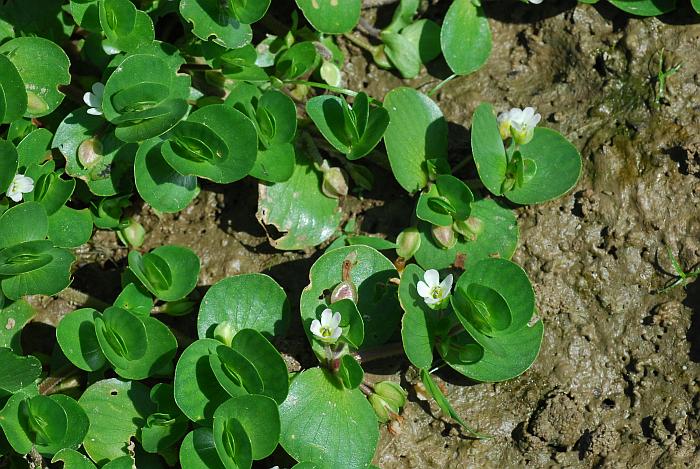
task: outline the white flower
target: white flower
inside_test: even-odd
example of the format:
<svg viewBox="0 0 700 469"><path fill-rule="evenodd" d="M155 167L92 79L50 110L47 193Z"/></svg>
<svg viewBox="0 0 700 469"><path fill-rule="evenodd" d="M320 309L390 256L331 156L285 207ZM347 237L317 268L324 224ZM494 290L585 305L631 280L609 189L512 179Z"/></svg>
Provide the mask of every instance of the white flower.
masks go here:
<svg viewBox="0 0 700 469"><path fill-rule="evenodd" d="M417 292L424 300L427 305L433 309L441 309L445 307L449 297L453 282L453 277L451 273L440 283L438 270L433 269L425 271L424 280L417 283Z"/></svg>
<svg viewBox="0 0 700 469"><path fill-rule="evenodd" d="M511 136L517 144L525 144L532 140L535 128L541 119L541 114L535 113L535 109L531 107L527 107L523 109L513 108L509 111L502 113L498 116L499 128L501 136L504 140Z"/></svg>
<svg viewBox="0 0 700 469"><path fill-rule="evenodd" d="M314 319L311 324L310 329L313 334L322 341L330 344L335 343L340 336L342 331L339 325L341 321L341 314L338 312L333 313L331 309L327 308L321 313L321 320Z"/></svg>
<svg viewBox="0 0 700 469"><path fill-rule="evenodd" d="M93 115L102 115L102 103L104 88L104 84L97 82L92 85L92 92L86 92L83 97L85 104L89 106L87 113Z"/></svg>
<svg viewBox="0 0 700 469"><path fill-rule="evenodd" d="M526 0L527 3L536 4L541 4L543 0Z"/></svg>
<svg viewBox="0 0 700 469"><path fill-rule="evenodd" d="M23 198L23 193L28 193L34 190L34 183L33 179L24 175L18 174L14 176L14 177L11 183L6 192L7 196L15 202L20 202Z"/></svg>

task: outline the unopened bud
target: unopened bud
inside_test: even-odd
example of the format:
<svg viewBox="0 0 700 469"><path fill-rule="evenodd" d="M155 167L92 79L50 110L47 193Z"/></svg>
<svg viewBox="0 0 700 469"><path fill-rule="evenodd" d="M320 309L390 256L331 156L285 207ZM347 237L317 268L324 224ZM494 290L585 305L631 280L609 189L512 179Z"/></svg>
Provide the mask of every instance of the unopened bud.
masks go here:
<svg viewBox="0 0 700 469"><path fill-rule="evenodd" d="M324 170L322 188L323 193L327 196L333 198L338 198L342 196L346 196L348 193L348 187L345 175L341 168L333 167Z"/></svg>
<svg viewBox="0 0 700 469"><path fill-rule="evenodd" d="M231 346L233 338L236 332L235 328L231 322L227 321L223 321L217 325L215 329L213 334L215 339L219 341L228 346Z"/></svg>
<svg viewBox="0 0 700 469"><path fill-rule="evenodd" d="M103 153L103 147L101 141L96 138L90 138L85 140L79 145L77 153L79 162L84 168L89 169L95 166L102 159Z"/></svg>
<svg viewBox="0 0 700 469"><path fill-rule="evenodd" d="M173 316L182 316L190 313L193 309L195 302L188 299L182 299L176 301L168 302L163 306L162 311L167 314Z"/></svg>
<svg viewBox="0 0 700 469"><path fill-rule="evenodd" d="M398 384L392 381L387 381L378 382L374 387L375 393L380 396L393 408L399 409L403 407L406 402L407 392Z"/></svg>
<svg viewBox="0 0 700 469"><path fill-rule="evenodd" d="M145 231L144 227L133 219L130 219L128 225L120 229L120 233L122 240L127 244L134 247L138 248L143 244L145 237Z"/></svg>
<svg viewBox="0 0 700 469"><path fill-rule="evenodd" d="M432 234L433 238L438 245L444 249L450 249L456 245L457 239L453 230L451 226L432 226Z"/></svg>
<svg viewBox="0 0 700 469"><path fill-rule="evenodd" d="M332 304L344 299L348 299L355 303L357 303L358 296L356 286L350 281L343 281L336 286L331 294L330 300L331 304Z"/></svg>
<svg viewBox="0 0 700 469"><path fill-rule="evenodd" d="M471 216L465 220L455 221L453 225L453 230L471 240L476 240L477 236L482 232L484 228L484 224L482 219Z"/></svg>
<svg viewBox="0 0 700 469"><path fill-rule="evenodd" d="M432 397L430 393L422 382L417 382L419 383L414 384L414 390L416 393L417 398L422 401L426 401L430 399Z"/></svg>
<svg viewBox="0 0 700 469"><path fill-rule="evenodd" d="M368 399L377 416L378 420L383 423L388 422L391 418L391 410L388 406L385 400L376 394L371 394Z"/></svg>
<svg viewBox="0 0 700 469"><path fill-rule="evenodd" d="M421 241L420 233L416 227L410 227L403 230L397 237L396 243L397 245L396 251L398 256L407 260L413 257L420 247Z"/></svg>

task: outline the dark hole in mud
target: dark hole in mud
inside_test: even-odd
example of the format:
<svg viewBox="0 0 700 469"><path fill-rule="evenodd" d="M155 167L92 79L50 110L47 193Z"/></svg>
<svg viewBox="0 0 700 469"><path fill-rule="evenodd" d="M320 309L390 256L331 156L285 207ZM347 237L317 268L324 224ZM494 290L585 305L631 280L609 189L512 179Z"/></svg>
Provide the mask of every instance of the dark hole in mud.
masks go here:
<svg viewBox="0 0 700 469"><path fill-rule="evenodd" d="M669 157L678 164L679 172L684 175L695 175L696 177L700 177L700 174L696 174L695 172L690 170L691 159L694 157L690 155L688 150L679 146L675 146L662 151L663 154ZM698 159L697 154L695 159Z"/></svg>
<svg viewBox="0 0 700 469"><path fill-rule="evenodd" d="M245 179L236 183L236 185L225 186L209 183L204 183L203 188L216 192L223 193L224 199L223 204L220 208L220 213L218 219L219 227L226 232L234 232L238 231L246 233L252 236L261 237L265 237L265 230L258 222L255 216L258 202L258 195L257 184L253 181L249 179ZM281 234L273 227L268 227L268 231L273 238L279 237Z"/></svg>
<svg viewBox="0 0 700 469"><path fill-rule="evenodd" d="M595 61L594 68L596 71L601 77L606 77L607 73L605 66L604 58L603 53L600 53L596 55Z"/></svg>
<svg viewBox="0 0 700 469"><path fill-rule="evenodd" d="M614 409L616 405L616 404L614 400L610 398L607 398L603 400L602 405L603 403L603 408L608 409Z"/></svg>
<svg viewBox="0 0 700 469"><path fill-rule="evenodd" d="M121 290L120 287L120 273L126 266L126 256L118 260L108 259L102 266L98 261L80 265L73 275L72 287L103 301L110 302L116 298Z"/></svg>
<svg viewBox="0 0 700 469"><path fill-rule="evenodd" d="M652 430L652 424L653 418L652 416L648 416L641 419L640 425L642 430L643 435L647 438L652 438L653 435Z"/></svg>

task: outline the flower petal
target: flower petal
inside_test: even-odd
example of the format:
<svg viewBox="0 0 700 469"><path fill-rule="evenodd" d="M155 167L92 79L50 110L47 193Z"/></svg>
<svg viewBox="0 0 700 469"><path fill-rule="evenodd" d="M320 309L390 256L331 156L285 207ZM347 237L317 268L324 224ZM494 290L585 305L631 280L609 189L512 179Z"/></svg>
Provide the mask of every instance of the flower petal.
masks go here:
<svg viewBox="0 0 700 469"><path fill-rule="evenodd" d="M441 282L440 286L443 291L443 295L445 296L449 295L453 284L453 278L452 274L450 274Z"/></svg>
<svg viewBox="0 0 700 469"><path fill-rule="evenodd" d="M335 312L332 317L328 325L328 327L332 329L336 329L340 325L341 321L342 318L340 313L339 312Z"/></svg>
<svg viewBox="0 0 700 469"><path fill-rule="evenodd" d="M315 335L319 337L322 337L321 332L320 334L321 324L317 319L314 319L311 324L310 327L310 331Z"/></svg>
<svg viewBox="0 0 700 469"><path fill-rule="evenodd" d="M338 327L337 326L334 330L333 328L330 338L333 339L334 341L336 340L340 337L342 333L342 329Z"/></svg>
<svg viewBox="0 0 700 469"><path fill-rule="evenodd" d="M89 106L92 106L92 98L93 94L90 92L86 92L85 94L84 92L83 99L84 103Z"/></svg>
<svg viewBox="0 0 700 469"><path fill-rule="evenodd" d="M98 116L104 114L98 109L90 107L87 111L88 114Z"/></svg>
<svg viewBox="0 0 700 469"><path fill-rule="evenodd" d="M100 82L97 82L93 84L91 89L95 96L101 100L104 92L105 85Z"/></svg>
<svg viewBox="0 0 700 469"><path fill-rule="evenodd" d="M426 298L430 296L430 288L426 283L422 281L418 281L417 286L417 291L420 296Z"/></svg>
<svg viewBox="0 0 700 469"><path fill-rule="evenodd" d="M331 324L333 314L331 308L327 308L322 312L320 322L322 327L331 328L330 324Z"/></svg>
<svg viewBox="0 0 700 469"><path fill-rule="evenodd" d="M15 202L19 202L22 200L23 196L21 192L8 190L7 192L7 196L12 200Z"/></svg>
<svg viewBox="0 0 700 469"><path fill-rule="evenodd" d="M433 269L430 269L425 272L424 277L425 283L431 288L438 286L440 282L439 278L439 274L437 270Z"/></svg>
<svg viewBox="0 0 700 469"><path fill-rule="evenodd" d="M532 107L526 107L523 111L523 120L524 122L528 122L531 120L535 113L535 109Z"/></svg>

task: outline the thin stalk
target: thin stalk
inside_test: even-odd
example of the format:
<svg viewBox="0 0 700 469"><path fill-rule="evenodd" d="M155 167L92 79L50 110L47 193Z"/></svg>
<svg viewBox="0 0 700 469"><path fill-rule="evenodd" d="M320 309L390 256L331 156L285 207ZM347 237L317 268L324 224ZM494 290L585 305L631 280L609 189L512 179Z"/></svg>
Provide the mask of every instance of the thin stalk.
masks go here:
<svg viewBox="0 0 700 469"><path fill-rule="evenodd" d="M360 36L350 33L344 33L343 36L355 45L368 52L373 56L376 54L378 46L374 46L367 41L367 40Z"/></svg>
<svg viewBox="0 0 700 469"><path fill-rule="evenodd" d="M87 293L75 289L70 286L62 291L56 296L71 303L85 307L88 307L100 310L103 310L112 305Z"/></svg>
<svg viewBox="0 0 700 469"><path fill-rule="evenodd" d="M432 96L436 93L443 87L458 76L460 76L456 74L452 74L452 75L443 80L434 87L428 94L428 96Z"/></svg>
<svg viewBox="0 0 700 469"><path fill-rule="evenodd" d="M364 382L359 385L359 388L363 393L364 394L369 397L370 396L373 394L373 390L371 388L367 383Z"/></svg>
<svg viewBox="0 0 700 469"><path fill-rule="evenodd" d="M468 165L472 160L473 159L471 155L467 155L464 159L459 162L452 170L453 175Z"/></svg>
<svg viewBox="0 0 700 469"><path fill-rule="evenodd" d="M322 83L315 82L304 80L289 80L284 82L285 84L304 85L335 92L337 93L355 97L358 93L352 90L345 88L337 87L330 85Z"/></svg>

